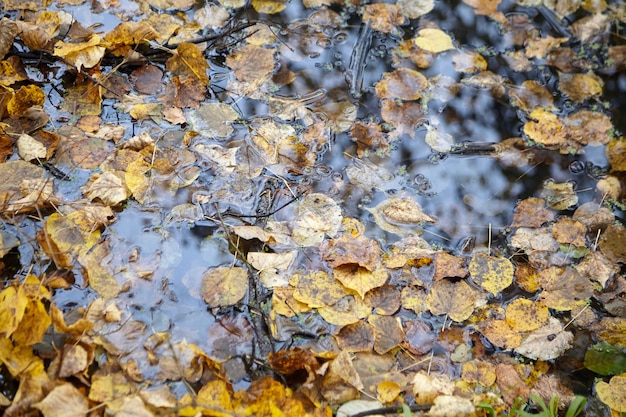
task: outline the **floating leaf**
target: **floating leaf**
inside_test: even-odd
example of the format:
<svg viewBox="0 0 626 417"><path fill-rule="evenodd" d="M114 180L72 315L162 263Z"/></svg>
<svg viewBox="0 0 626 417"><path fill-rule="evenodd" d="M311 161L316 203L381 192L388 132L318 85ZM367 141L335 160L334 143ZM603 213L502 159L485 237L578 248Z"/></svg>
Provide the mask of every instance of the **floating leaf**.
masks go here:
<svg viewBox="0 0 626 417"><path fill-rule="evenodd" d="M430 146L433 151L438 152L445 153L449 152L452 148L454 144L454 140L453 136L438 129L429 125L426 125L427 132L425 138L426 143Z"/></svg>
<svg viewBox="0 0 626 417"><path fill-rule="evenodd" d="M556 115L546 110L540 109L531 112L529 116L531 120L525 123L523 130L528 137L538 143L549 146L550 145L557 145L563 143L566 136L566 132L562 123Z"/></svg>
<svg viewBox="0 0 626 417"><path fill-rule="evenodd" d="M264 287L271 288L278 286L284 286L288 285L290 269L294 262L297 256L297 251L290 251L292 252L280 253L249 252L247 256L248 261L259 273L259 278Z"/></svg>
<svg viewBox="0 0 626 417"><path fill-rule="evenodd" d="M103 40L97 34L92 34L86 42L72 43L66 43L62 41L59 41L55 44L54 55L61 57L71 63L80 71L84 68L93 68L98 64L104 55L105 51L105 47L103 47Z"/></svg>
<svg viewBox="0 0 626 417"><path fill-rule="evenodd" d="M582 103L585 99L597 97L602 94L603 85L601 79L593 74L577 74L562 73L560 76L559 89L572 100L578 103Z"/></svg>
<svg viewBox="0 0 626 417"><path fill-rule="evenodd" d="M540 196L545 199L547 206L556 210L564 210L578 203L578 197L574 189L574 185L572 182L560 183L556 183L552 181L546 181Z"/></svg>
<svg viewBox="0 0 626 417"><path fill-rule="evenodd" d="M455 48L449 35L439 29L427 28L419 30L418 36L412 40L418 47L432 53L438 53L453 49Z"/></svg>
<svg viewBox="0 0 626 417"><path fill-rule="evenodd" d="M376 84L376 93L379 98L384 98L406 100L415 100L420 99L421 95L428 85L428 80L420 72L407 68L400 68L390 72L384 73L381 81Z"/></svg>
<svg viewBox="0 0 626 417"><path fill-rule="evenodd" d="M601 375L614 375L621 374L626 372L626 353L625 349L617 346L615 346L603 341L590 347L585 354L584 361L585 368Z"/></svg>
<svg viewBox="0 0 626 417"><path fill-rule="evenodd" d="M226 63L234 72L235 76L239 81L246 82L263 81L269 78L274 70L275 63L274 56L274 50L254 45L245 45L237 50L226 58Z"/></svg>
<svg viewBox="0 0 626 417"><path fill-rule="evenodd" d="M434 9L435 1L433 0L398 0L396 4L409 19L415 19L428 13Z"/></svg>
<svg viewBox="0 0 626 417"><path fill-rule="evenodd" d="M553 220L555 216L554 212L546 207L546 201L539 198L531 197L523 200L516 206L513 221L511 225L513 227L534 227L532 228L540 227L545 223L547 223Z"/></svg>
<svg viewBox="0 0 626 417"><path fill-rule="evenodd" d="M374 4L369 4L365 5L365 10L362 17L363 22L369 23L373 29L383 33L388 33L395 34L398 30L397 26L404 25L406 22L406 18L402 14L402 10L395 4L378 3Z"/></svg>
<svg viewBox="0 0 626 417"><path fill-rule="evenodd" d="M326 272L318 271L319 272L297 273L290 278L289 282L295 289L293 296L298 301L314 308L333 305L346 296L346 291L338 281L333 277L329 276Z"/></svg>
<svg viewBox="0 0 626 417"><path fill-rule="evenodd" d="M34 106L39 106L43 104L45 100L45 95L41 89L37 85L29 84L31 85L22 86L13 94L6 104L6 106L9 116L15 118L23 116L27 110Z"/></svg>
<svg viewBox="0 0 626 417"><path fill-rule="evenodd" d="M202 296L209 307L224 307L233 305L239 302L246 294L248 287L248 274L246 270L240 267L232 267L220 266L222 267L211 268L203 275L201 291Z"/></svg>
<svg viewBox="0 0 626 417"><path fill-rule="evenodd" d="M55 387L42 401L33 404L33 407L39 409L45 417L61 416L84 415L88 414L90 406L86 397L76 388L72 384L66 383Z"/></svg>
<svg viewBox="0 0 626 417"><path fill-rule="evenodd" d="M495 383L496 379L496 366L490 363L478 360L470 360L470 361L463 363L461 377L464 381L472 383L478 383L485 387L489 387Z"/></svg>
<svg viewBox="0 0 626 417"><path fill-rule="evenodd" d="M178 45L172 57L169 58L166 63L166 67L173 75L177 75L183 78L190 77L198 79L202 84L207 85L209 84L209 78L207 74L209 67L208 63L202 52L198 48L195 44L182 42Z"/></svg>
<svg viewBox="0 0 626 417"><path fill-rule="evenodd" d="M424 222L435 223L435 219L425 214L418 203L410 197L392 197L371 208L365 208L372 213L377 224L380 228L388 232L400 235L410 234L419 231Z"/></svg>
<svg viewBox="0 0 626 417"><path fill-rule="evenodd" d="M252 0L252 5L255 10L259 13L266 14L273 14L278 13L285 9L287 4L286 0Z"/></svg>
<svg viewBox="0 0 626 417"><path fill-rule="evenodd" d="M318 193L313 193L305 196L297 206L293 227L292 237L295 243L301 246L317 246L323 241L326 235L333 237L337 234L343 218L338 204L331 198L324 194Z"/></svg>
<svg viewBox="0 0 626 417"><path fill-rule="evenodd" d="M476 253L472 258L469 265L469 271L471 276L474 281L490 293L496 295L506 288L512 283L514 275L514 266L507 258L490 256L484 253Z"/></svg>

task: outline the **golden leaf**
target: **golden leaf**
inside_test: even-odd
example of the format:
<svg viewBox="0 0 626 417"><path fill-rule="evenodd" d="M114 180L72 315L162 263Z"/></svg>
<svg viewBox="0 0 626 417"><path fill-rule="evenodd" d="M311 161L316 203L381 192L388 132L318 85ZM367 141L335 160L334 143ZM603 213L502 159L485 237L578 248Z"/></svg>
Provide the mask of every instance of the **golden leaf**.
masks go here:
<svg viewBox="0 0 626 417"><path fill-rule="evenodd" d="M332 275L347 288L353 290L362 298L364 297L367 292L373 289L384 285L388 277L388 272L384 269L379 269L371 271L363 267L353 264L346 264L335 268Z"/></svg>
<svg viewBox="0 0 626 417"><path fill-rule="evenodd" d="M474 255L471 260L469 266L469 271L472 278L479 285L492 294L496 295L506 288L512 283L514 275L514 266L507 258L490 256L484 253L479 252Z"/></svg>
<svg viewBox="0 0 626 417"><path fill-rule="evenodd" d="M438 53L453 49L455 48L449 35L439 29L427 28L419 31L417 37L413 39L413 43L420 48L432 53Z"/></svg>
<svg viewBox="0 0 626 417"><path fill-rule="evenodd" d="M550 316L547 306L543 303L522 298L519 298L509 303L506 309L506 323L510 325L514 330L521 332L534 331L547 323Z"/></svg>
<svg viewBox="0 0 626 417"><path fill-rule="evenodd" d="M203 54L195 44L187 43L184 42L179 44L173 56L168 59L166 63L166 67L173 75L177 75L182 78L193 77L199 80L204 85L209 85L209 78L207 72L209 65Z"/></svg>
<svg viewBox="0 0 626 417"><path fill-rule="evenodd" d="M80 71L84 68L92 68L98 64L104 55L106 49L102 45L102 38L93 33L86 42L74 43L66 43L62 41L59 41L55 44L54 55L63 58L75 66Z"/></svg>
<svg viewBox="0 0 626 417"><path fill-rule="evenodd" d="M523 128L524 133L531 139L544 145L556 145L564 142L566 134L563 124L556 115L546 110L540 109L531 112L529 116L532 120L527 121Z"/></svg>
<svg viewBox="0 0 626 417"><path fill-rule="evenodd" d="M210 308L217 307L224 307L236 304L245 296L248 288L248 273L244 268L238 267L232 267L220 266L222 267L211 268L203 275L201 291L202 296Z"/></svg>
<svg viewBox="0 0 626 417"><path fill-rule="evenodd" d="M45 100L45 95L41 89L38 86L31 84L20 87L18 91L14 93L7 103L7 110L10 117L15 118L23 116L26 111L33 106L39 106L43 104Z"/></svg>
<svg viewBox="0 0 626 417"><path fill-rule="evenodd" d="M611 378L608 383L603 381L597 382L595 389L598 397L603 403L607 405L613 410L618 413L622 413L626 412L626 396L624 396L624 392L626 392L626 375L622 374L623 375L618 375Z"/></svg>
<svg viewBox="0 0 626 417"><path fill-rule="evenodd" d="M66 383L55 387L41 402L33 404L33 407L39 409L42 413L44 417L71 417L79 415L87 415L90 407L87 398L76 388L72 384Z"/></svg>

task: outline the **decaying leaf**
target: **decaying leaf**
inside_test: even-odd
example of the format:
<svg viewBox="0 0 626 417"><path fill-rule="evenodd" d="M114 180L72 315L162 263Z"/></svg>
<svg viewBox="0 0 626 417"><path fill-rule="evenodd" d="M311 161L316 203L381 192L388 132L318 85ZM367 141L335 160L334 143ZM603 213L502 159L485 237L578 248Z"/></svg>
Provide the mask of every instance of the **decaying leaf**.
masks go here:
<svg viewBox="0 0 626 417"><path fill-rule="evenodd" d="M626 412L626 398L623 393L626 392L626 375L622 374L611 378L609 382L599 381L596 385L595 389L600 400L607 405L613 410L618 413Z"/></svg>
<svg viewBox="0 0 626 417"><path fill-rule="evenodd" d="M490 256L484 253L479 252L474 255L471 260L469 266L469 271L473 280L482 287L493 295L496 295L506 288L512 283L514 275L514 269L513 265L507 258Z"/></svg>
<svg viewBox="0 0 626 417"><path fill-rule="evenodd" d="M406 68L399 68L392 72L384 73L381 81L376 84L376 93L378 97L383 98L406 100L415 100L419 99L422 93L428 87L428 80L420 72Z"/></svg>
<svg viewBox="0 0 626 417"><path fill-rule="evenodd" d="M521 332L526 332L535 330L547 324L550 315L547 307L543 302L533 301L523 298L518 298L510 303L506 308L506 323L510 325L514 330Z"/></svg>
<svg viewBox="0 0 626 417"><path fill-rule="evenodd" d="M406 24L406 17L402 15L402 10L395 4L377 3L366 5L362 18L364 22L369 22L372 28L383 33L389 33L393 34L397 33L397 27Z"/></svg>
<svg viewBox="0 0 626 417"><path fill-rule="evenodd" d="M551 360L557 358L570 348L573 338L573 333L564 330L562 324L555 317L550 317L548 324L530 333L515 350L515 352L532 359L545 360Z"/></svg>
<svg viewBox="0 0 626 417"><path fill-rule="evenodd" d="M34 211L38 208L44 207L50 203L53 195L53 179L48 177L45 170L42 168L24 161L17 160L15 161L10 161L0 164L0 212L5 213Z"/></svg>
<svg viewBox="0 0 626 417"><path fill-rule="evenodd" d="M313 193L308 195L296 206L296 213L292 228L292 237L295 243L301 246L318 246L324 239L326 235L332 237L337 234L343 218L338 204L331 198L324 194L318 193Z"/></svg>

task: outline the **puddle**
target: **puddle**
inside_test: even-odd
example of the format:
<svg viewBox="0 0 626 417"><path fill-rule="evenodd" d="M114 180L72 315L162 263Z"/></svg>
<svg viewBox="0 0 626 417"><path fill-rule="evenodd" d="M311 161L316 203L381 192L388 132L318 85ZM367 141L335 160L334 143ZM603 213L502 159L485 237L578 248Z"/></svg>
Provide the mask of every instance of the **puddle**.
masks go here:
<svg viewBox="0 0 626 417"><path fill-rule="evenodd" d="M244 224L233 216L218 217L230 209L251 216L263 213L256 211L262 192L271 181L286 181L292 188L329 194L340 203L344 215L361 219L367 234L386 248L398 238L380 229L367 209L394 195L405 192L416 196L424 211L438 220L422 234L428 242L456 253L469 241L477 247L508 244L502 237L511 222L515 206L521 199L539 195L546 181L573 182L580 204L596 199L595 181L608 164L603 147L586 147L584 155L561 155L556 151L523 151L535 155L528 164L520 164L517 155L509 161L484 152L449 155L433 152L425 141L426 127L417 127L413 138L403 134L391 147L389 154L358 158L356 144L347 133L334 135L332 142L319 149L316 165L299 173L283 173L278 177L269 172L251 180L232 181L199 162L202 171L194 184L148 208L132 202L116 213L117 221L107 227L103 238L109 240L113 255L111 265L120 281L129 283L118 299L131 318L147 326L142 338L156 332L170 331L173 340L186 340L223 359L252 353L251 335L232 335L222 313L208 309L199 292L203 272L212 267L233 264L233 254L220 223ZM353 9L332 8L333 12L307 10L297 2L291 2L282 14L261 17L291 27L282 37L282 64L295 73L296 80L280 89L277 94L298 99L310 93L315 100L323 95L328 101L345 100L356 105L359 120L381 122L381 105L373 88L383 73L393 71L392 50L402 38L382 34L357 24ZM507 138L520 136L524 122L506 100L480 88L461 86L456 96L441 100L434 98L428 105L430 121L454 137L456 144L485 144L485 150ZM439 2L428 18L450 34L456 43L470 50L490 50L489 69L519 85L527 79L541 80L553 92L556 70L545 67L527 74L513 72L503 62L503 52L514 49L511 38L502 35L494 22L476 15L462 2ZM218 67L221 58L217 55L211 88L215 96L233 104L247 123L269 115L269 106L253 99L228 97L227 69ZM216 198L203 205L207 219L187 221L171 220L170 211L178 204L191 203L205 195L216 195L220 189L236 190L230 201ZM626 83L624 73L607 77L605 90L617 129L626 130L624 114ZM96 297L85 289L78 270L74 287L54 292L55 303L63 310L86 305ZM538 23L539 30L556 37L555 28L541 15L509 3L501 7L505 14L513 13ZM450 56L442 53L423 74L427 77L445 75L457 83L462 76L453 69ZM123 114L119 123L127 128L126 137L147 130L170 136L170 143L182 142L181 133L163 132L150 121L130 127L130 120ZM303 329L316 333L315 317L295 325L291 320L281 324L281 331L300 336L297 343L306 346L316 343L303 336ZM201 143L245 147L250 139L250 126L240 122L226 141L208 140ZM84 18L83 24L104 23L103 32L110 31L117 19L107 12L93 16L83 7L74 9L75 16ZM415 21L401 28L403 40L415 37L421 22ZM26 222L18 226L31 242L35 238L36 224ZM20 251L22 266L37 258L30 245ZM107 105L102 115L106 122L118 123L116 111ZM294 214L292 205L274 215L279 220ZM286 191L269 210L291 200ZM134 15L137 6L124 2L120 8ZM243 329L250 325L240 316L232 326ZM241 364L234 364L231 375L241 375ZM298 262L306 263L306 250L300 251ZM294 342L287 337L276 344L281 347ZM260 17L248 11L245 16L252 21Z"/></svg>

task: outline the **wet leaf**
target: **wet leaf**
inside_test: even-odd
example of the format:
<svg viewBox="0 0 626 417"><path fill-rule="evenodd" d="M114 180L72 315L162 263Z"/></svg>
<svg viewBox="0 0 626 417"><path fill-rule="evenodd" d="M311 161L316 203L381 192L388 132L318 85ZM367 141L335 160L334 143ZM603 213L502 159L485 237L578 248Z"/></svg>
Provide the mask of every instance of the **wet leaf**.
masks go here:
<svg viewBox="0 0 626 417"><path fill-rule="evenodd" d="M427 28L419 30L418 36L413 39L413 43L420 48L432 53L438 53L453 49L455 48L449 35L439 29Z"/></svg>
<svg viewBox="0 0 626 417"><path fill-rule="evenodd" d="M62 41L55 42L54 55L63 58L75 66L79 71L85 68L93 68L98 64L104 55L105 51L105 47L103 46L103 39L99 36L94 34L89 37L87 41L78 43L66 43Z"/></svg>
<svg viewBox="0 0 626 417"><path fill-rule="evenodd" d="M599 322L594 323L590 328L597 339L604 341L613 345L617 345L623 348L626 348L626 325L626 318L618 317L604 317L599 320Z"/></svg>
<svg viewBox="0 0 626 417"><path fill-rule="evenodd" d="M322 271L317 272L299 273L294 274L290 279L290 285L295 286L294 298L298 301L314 308L333 305L346 296L346 291L335 278Z"/></svg>
<svg viewBox="0 0 626 417"><path fill-rule="evenodd" d="M601 381L597 383L595 388L599 399L613 410L619 413L626 412L626 398L623 394L626 390L626 376L622 375L612 377L608 383Z"/></svg>
<svg viewBox="0 0 626 417"><path fill-rule="evenodd" d="M335 335L335 339L342 351L353 352L368 352L372 350L374 346L374 331L372 325L363 321L359 321L342 327Z"/></svg>
<svg viewBox="0 0 626 417"><path fill-rule="evenodd" d="M598 146L607 144L612 138L614 127L609 117L603 113L586 110L581 110L562 119L568 138L584 145Z"/></svg>
<svg viewBox="0 0 626 417"><path fill-rule="evenodd" d="M109 170L100 175L98 174L94 174L87 185L82 188L83 194L91 200L99 200L103 203L109 206L115 206L126 200L131 195L130 191L119 176Z"/></svg>
<svg viewBox="0 0 626 417"><path fill-rule="evenodd" d="M380 228L388 232L400 235L415 233L420 231L422 225L426 222L435 223L435 219L425 214L418 203L410 197L392 197L371 208L365 208L372 213L377 224Z"/></svg>
<svg viewBox="0 0 626 417"><path fill-rule="evenodd" d="M278 13L285 9L287 2L284 0L253 0L252 3L253 8L259 13L266 14L273 14Z"/></svg>
<svg viewBox="0 0 626 417"><path fill-rule="evenodd" d="M383 73L383 77L381 81L376 84L376 93L379 98L384 98L406 100L416 100L420 98L422 93L428 86L428 81L420 72L406 68L400 68L390 72Z"/></svg>
<svg viewBox="0 0 626 417"><path fill-rule="evenodd" d="M19 325L23 318L29 301L22 287L23 286L9 286L0 293L0 333L3 333L7 339L17 330Z"/></svg>
<svg viewBox="0 0 626 417"><path fill-rule="evenodd" d="M292 237L295 243L301 246L316 246L320 244L327 235L331 237L335 236L339 230L342 220L341 210L338 205L332 198L320 193L307 194L296 207L295 218L293 222L293 228Z"/></svg>
<svg viewBox="0 0 626 417"><path fill-rule="evenodd" d="M384 121L392 125L398 131L393 133L397 135L406 134L412 137L416 136L414 131L426 121L426 117L424 109L421 104L413 102L404 102L400 103L395 100L387 99L383 99L382 102L381 114Z"/></svg>
<svg viewBox="0 0 626 417"><path fill-rule="evenodd" d="M469 271L473 281L495 296L506 288L512 283L514 275L514 265L506 258L490 256L484 253L476 253L472 258L469 264Z"/></svg>
<svg viewBox="0 0 626 417"><path fill-rule="evenodd" d="M371 290L367 293L364 299L365 304L372 308L377 315L392 315L397 312L400 307L401 299L400 301L401 295L400 291L389 285L385 285Z"/></svg>
<svg viewBox="0 0 626 417"><path fill-rule="evenodd" d="M610 260L615 263L619 262L622 263L626 263L626 247L624 243L626 240L626 229L622 226L611 224L603 233L599 241L599 248L602 254L606 256Z"/></svg>
<svg viewBox="0 0 626 417"><path fill-rule="evenodd" d="M545 200L539 198L531 197L521 201L515 208L514 218L511 227L540 227L545 223L551 222L555 218L555 213L547 208Z"/></svg>
<svg viewBox="0 0 626 417"><path fill-rule="evenodd" d="M453 321L462 322L470 317L480 299L480 293L468 285L465 281L451 282L447 280L442 280L434 283L431 288L425 300L425 306L432 314L437 315L447 314Z"/></svg>
<svg viewBox="0 0 626 417"><path fill-rule="evenodd" d="M560 311L569 311L576 307L583 306L592 295L594 290L594 284L586 278L581 275L572 267L559 268L555 267L550 267L540 272L540 281L544 290L540 295L539 299L545 303L547 307Z"/></svg>
<svg viewBox="0 0 626 417"><path fill-rule="evenodd" d="M139 22L123 22L105 35L104 40L107 49L111 50L114 55L121 56L125 56L133 50L133 46L157 39L159 35L157 31L150 25L144 21Z"/></svg>
<svg viewBox="0 0 626 417"><path fill-rule="evenodd" d="M188 43L184 43L179 44L171 57L167 60L166 67L172 74L185 78L190 77L198 79L202 84L207 85L209 84L209 78L207 74L209 67L207 60L204 57L202 53L195 44Z"/></svg>
<svg viewBox="0 0 626 417"><path fill-rule="evenodd" d="M624 349L610 344L606 342L600 342L590 347L585 354L584 361L585 368L601 375L614 375L621 374L626 372L626 353Z"/></svg>
<svg viewBox="0 0 626 417"><path fill-rule="evenodd" d="M483 56L475 52L463 51L457 51L452 57L452 63L456 71L467 73L474 73L486 70L487 66L487 61L483 57Z"/></svg>
<svg viewBox="0 0 626 417"><path fill-rule="evenodd" d="M445 153L449 152L452 148L454 144L454 140L453 136L437 128L433 127L429 125L426 125L427 132L425 138L426 143L430 146L433 151L438 152Z"/></svg>
<svg viewBox="0 0 626 417"><path fill-rule="evenodd" d="M215 268L211 268L203 275L201 291L202 296L210 308L219 307L224 307L236 304L245 296L248 288L248 274L245 269L238 267L230 267L222 266Z"/></svg>
<svg viewBox="0 0 626 417"><path fill-rule="evenodd" d="M477 360L472 360L467 362L463 363L461 377L464 381L472 383L478 383L485 387L489 387L495 383L496 379L496 366L488 362Z"/></svg>
<svg viewBox="0 0 626 417"><path fill-rule="evenodd" d="M563 330L563 325L556 319L550 316L548 324L530 333L515 350L515 352L532 359L539 360L550 360L555 359L562 355L566 350L570 348L573 340L573 333Z"/></svg>
<svg viewBox="0 0 626 417"><path fill-rule="evenodd" d="M547 146L560 144L564 142L566 135L565 129L562 123L556 115L544 109L538 109L531 112L529 116L531 120L525 123L523 130L528 137L534 141Z"/></svg>
<svg viewBox="0 0 626 417"><path fill-rule="evenodd" d="M41 89L38 86L30 84L31 85L22 86L15 92L6 104L9 116L13 118L24 116L27 110L34 106L39 106L43 104L45 100L45 95Z"/></svg>
<svg viewBox="0 0 626 417"><path fill-rule="evenodd" d="M428 13L433 10L435 4L434 0L398 0L397 3L398 6L407 17L411 19L415 19Z"/></svg>
<svg viewBox="0 0 626 417"><path fill-rule="evenodd" d="M342 298L336 303L331 306L318 308L318 312L328 323L339 326L343 326L354 323L368 316L371 312L371 308L364 304L364 302L359 297L351 296L351 295Z"/></svg>
<svg viewBox="0 0 626 417"><path fill-rule="evenodd" d="M587 99L596 97L602 94L603 84L599 78L593 74L576 74L562 73L560 76L559 88L561 92L577 103L581 103Z"/></svg>
<svg viewBox="0 0 626 417"><path fill-rule="evenodd" d="M381 286L384 285L388 278L388 274L386 270L381 268L372 271L354 264L347 264L335 268L332 275L347 288L355 291L362 299L368 291Z"/></svg>
<svg viewBox="0 0 626 417"><path fill-rule="evenodd" d="M368 322L372 325L374 333L374 351L381 355L386 353L400 345L404 339L404 332L401 325L400 319L396 317L373 315L368 316Z"/></svg>
<svg viewBox="0 0 626 417"><path fill-rule="evenodd" d="M585 247L585 236L586 230L583 224L579 222L566 218L562 218L552 225L552 233L557 242L564 244L568 244L577 247Z"/></svg>
<svg viewBox="0 0 626 417"><path fill-rule="evenodd" d="M533 301L523 298L518 298L507 305L506 310L506 323L518 332L526 332L535 330L547 324L550 314L546 305L541 302Z"/></svg>
<svg viewBox="0 0 626 417"><path fill-rule="evenodd" d="M425 371L420 371L414 375L412 382L412 390L415 396L415 400L417 404L431 404L439 397L443 395L452 395L455 389L454 384L447 375L434 373L428 375Z"/></svg>
<svg viewBox="0 0 626 417"><path fill-rule="evenodd" d="M370 24L373 29L383 33L397 34L398 29L397 27L405 24L407 20L402 14L402 10L395 4L376 3L378 4L369 4L365 6L365 10L362 17L363 21Z"/></svg>
<svg viewBox="0 0 626 417"><path fill-rule="evenodd" d="M275 63L274 56L274 50L255 45L245 45L237 50L226 58L226 63L234 72L235 76L239 81L246 82L263 81L269 78L274 70Z"/></svg>
<svg viewBox="0 0 626 417"><path fill-rule="evenodd" d="M578 203L578 197L574 189L574 184L570 182L566 183L556 183L552 181L545 181L543 189L541 193L541 197L544 198L548 206L549 207L556 210L564 210Z"/></svg>
<svg viewBox="0 0 626 417"><path fill-rule="evenodd" d="M506 349L513 349L519 346L522 342L522 337L519 332L515 330L504 320L490 320L481 332L493 345Z"/></svg>
<svg viewBox="0 0 626 417"><path fill-rule="evenodd" d="M534 80L525 80L519 87L511 88L509 95L510 95L512 104L527 112L531 112L538 109L542 109L550 111L555 110L553 96L547 88Z"/></svg>
<svg viewBox="0 0 626 417"><path fill-rule="evenodd" d="M259 278L264 287L271 288L278 286L287 286L289 279L290 270L297 256L297 251L289 251L291 252L278 253L249 252L247 256L248 261L259 273Z"/></svg>
<svg viewBox="0 0 626 417"><path fill-rule="evenodd" d="M79 256L78 260L85 270L85 274L91 288L103 298L108 299L116 297L121 290L120 286L114 276L108 265L111 257L111 250L107 240L99 243L90 251L85 254Z"/></svg>

